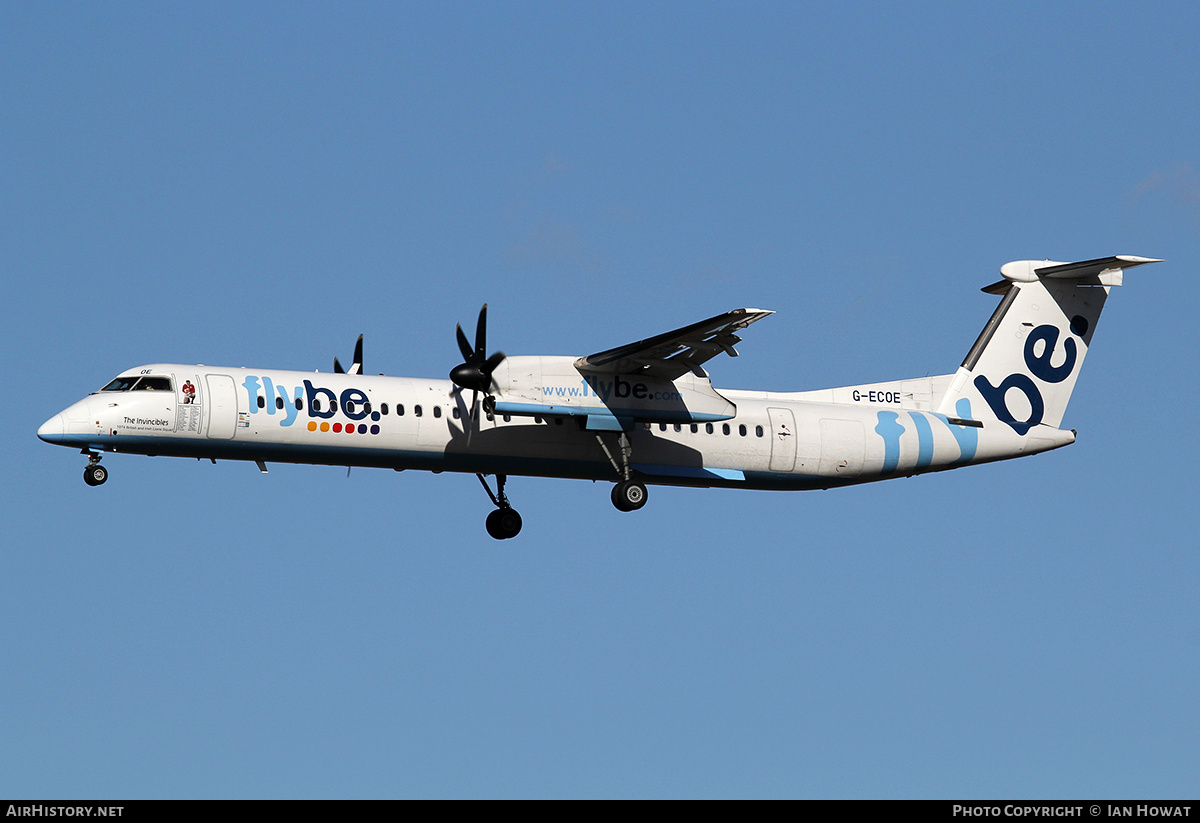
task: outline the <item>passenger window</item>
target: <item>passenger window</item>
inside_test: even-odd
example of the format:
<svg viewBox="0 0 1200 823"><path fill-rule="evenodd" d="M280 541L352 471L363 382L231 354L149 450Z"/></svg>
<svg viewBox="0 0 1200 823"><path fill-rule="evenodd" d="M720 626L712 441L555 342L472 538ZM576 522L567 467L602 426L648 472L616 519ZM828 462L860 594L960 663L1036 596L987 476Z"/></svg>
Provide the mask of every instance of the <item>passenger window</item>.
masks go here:
<svg viewBox="0 0 1200 823"><path fill-rule="evenodd" d="M312 406L312 410L317 412L321 411L321 403L318 398L314 398L311 402Z"/></svg>
<svg viewBox="0 0 1200 823"><path fill-rule="evenodd" d="M355 412L356 404L352 401L347 401L345 404L345 410L347 414L352 414Z"/></svg>
<svg viewBox="0 0 1200 823"><path fill-rule="evenodd" d="M698 433L698 425L696 424L691 424L690 429L691 433Z"/></svg>
<svg viewBox="0 0 1200 823"><path fill-rule="evenodd" d="M435 406L433 409L433 416L436 418L441 418L442 414L442 410L440 406Z"/></svg>
<svg viewBox="0 0 1200 823"><path fill-rule="evenodd" d="M663 423L659 423L659 430L663 432L667 431L667 424Z"/></svg>
<svg viewBox="0 0 1200 823"><path fill-rule="evenodd" d="M363 408L364 414L371 414L371 404L369 401L364 403Z"/></svg>
<svg viewBox="0 0 1200 823"><path fill-rule="evenodd" d="M297 411L302 410L302 401L298 396L295 400L295 407Z"/></svg>
<svg viewBox="0 0 1200 823"><path fill-rule="evenodd" d="M714 427L712 423L707 423L705 426L706 433L711 434L714 432Z"/></svg>
<svg viewBox="0 0 1200 823"><path fill-rule="evenodd" d="M380 410L381 415L385 416L388 415L388 403L382 403Z"/></svg>
<svg viewBox="0 0 1200 823"><path fill-rule="evenodd" d="M452 417L456 420L460 418L460 410L455 406L452 410Z"/></svg>
<svg viewBox="0 0 1200 823"><path fill-rule="evenodd" d="M764 428L759 424L756 428L756 436L760 438L764 436Z"/></svg>
<svg viewBox="0 0 1200 823"><path fill-rule="evenodd" d="M414 405L414 415L417 417L423 417L423 410L421 405Z"/></svg>
<svg viewBox="0 0 1200 823"><path fill-rule="evenodd" d="M278 410L282 410L284 406L284 402L282 397L275 397L275 405Z"/></svg>
<svg viewBox="0 0 1200 823"><path fill-rule="evenodd" d="M739 426L739 435L743 437L747 435L747 427L743 424Z"/></svg>
<svg viewBox="0 0 1200 823"><path fill-rule="evenodd" d="M731 431L729 424L722 424L722 430L724 435L730 435Z"/></svg>
<svg viewBox="0 0 1200 823"><path fill-rule="evenodd" d="M405 412L405 408L403 404L396 404L396 416L404 416Z"/></svg>
<svg viewBox="0 0 1200 823"><path fill-rule="evenodd" d="M257 405L259 409L265 408L265 398L259 394L257 397Z"/></svg>

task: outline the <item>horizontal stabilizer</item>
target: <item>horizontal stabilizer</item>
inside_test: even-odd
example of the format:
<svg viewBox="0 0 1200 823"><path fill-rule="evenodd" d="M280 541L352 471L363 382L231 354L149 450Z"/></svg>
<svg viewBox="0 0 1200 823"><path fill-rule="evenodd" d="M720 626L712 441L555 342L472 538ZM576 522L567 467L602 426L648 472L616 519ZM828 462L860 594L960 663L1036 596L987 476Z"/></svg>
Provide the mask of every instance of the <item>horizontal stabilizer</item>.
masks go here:
<svg viewBox="0 0 1200 823"><path fill-rule="evenodd" d="M1149 263L1160 262L1160 260L1128 255L1110 257L1070 263L1064 263L1052 261L1014 261L1001 266L1001 273L1008 280L1018 282L1032 282L1040 278L1063 279L1074 279L1095 278L1118 273L1122 270Z"/></svg>

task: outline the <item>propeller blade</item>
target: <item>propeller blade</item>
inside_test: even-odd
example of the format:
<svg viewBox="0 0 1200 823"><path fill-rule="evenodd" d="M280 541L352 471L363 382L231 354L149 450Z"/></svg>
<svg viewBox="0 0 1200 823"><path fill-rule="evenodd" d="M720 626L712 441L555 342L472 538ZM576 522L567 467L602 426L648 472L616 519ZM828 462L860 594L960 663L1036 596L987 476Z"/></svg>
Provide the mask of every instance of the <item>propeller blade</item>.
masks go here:
<svg viewBox="0 0 1200 823"><path fill-rule="evenodd" d="M456 325L456 332L457 340L460 350L463 355L465 361L469 363L474 355L473 349L462 330L460 325Z"/></svg>
<svg viewBox="0 0 1200 823"><path fill-rule="evenodd" d="M501 362L507 358L503 351L497 351L485 360L483 366L483 370L490 375Z"/></svg>
<svg viewBox="0 0 1200 823"><path fill-rule="evenodd" d="M351 370L352 374L363 374L363 336L361 333L356 342Z"/></svg>
<svg viewBox="0 0 1200 823"><path fill-rule="evenodd" d="M477 322L475 355L478 361L483 361L486 356L486 327L487 305L485 302L482 307Z"/></svg>
<svg viewBox="0 0 1200 823"><path fill-rule="evenodd" d="M470 389L476 393L490 394L492 383L492 372L505 357L504 352L497 352L489 357L486 356L486 329L487 303L481 308L477 322L475 346L473 350L460 325L456 325L456 338L460 351L464 357L464 362L454 368L449 375L452 381L461 388Z"/></svg>
<svg viewBox="0 0 1200 823"><path fill-rule="evenodd" d="M471 405L466 424L467 428L467 446L471 445L470 444L473 431L476 426L476 414L477 392L473 390Z"/></svg>
<svg viewBox="0 0 1200 823"><path fill-rule="evenodd" d="M497 367L507 356L501 351L497 351L486 360L481 369L486 376L488 383L486 391L490 394L494 383L492 375Z"/></svg>

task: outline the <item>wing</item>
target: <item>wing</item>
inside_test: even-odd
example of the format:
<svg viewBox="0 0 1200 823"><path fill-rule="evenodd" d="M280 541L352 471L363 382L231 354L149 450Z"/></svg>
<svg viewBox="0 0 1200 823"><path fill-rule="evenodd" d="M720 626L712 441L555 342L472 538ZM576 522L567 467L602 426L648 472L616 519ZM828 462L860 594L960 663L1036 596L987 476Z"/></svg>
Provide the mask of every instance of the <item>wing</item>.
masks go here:
<svg viewBox="0 0 1200 823"><path fill-rule="evenodd" d="M744 308L730 311L697 323L643 340L583 357L576 361L577 368L594 372L629 374L643 373L672 380L689 371L701 377L707 377L701 365L723 351L733 356L738 356L733 346L742 339L735 333L775 312L767 310Z"/></svg>

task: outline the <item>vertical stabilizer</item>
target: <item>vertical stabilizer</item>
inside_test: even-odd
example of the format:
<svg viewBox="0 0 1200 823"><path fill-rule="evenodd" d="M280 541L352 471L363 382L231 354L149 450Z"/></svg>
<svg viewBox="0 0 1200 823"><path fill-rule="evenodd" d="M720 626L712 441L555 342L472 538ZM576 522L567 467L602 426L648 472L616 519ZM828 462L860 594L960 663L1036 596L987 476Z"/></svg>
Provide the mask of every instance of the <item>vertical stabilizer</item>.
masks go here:
<svg viewBox="0 0 1200 823"><path fill-rule="evenodd" d="M1160 261L1142 257L1122 256L1072 263L1045 261L1015 261L1002 266L1003 280L983 290L1003 298L963 362L938 410L948 417L1002 423L1023 437L1038 424L1058 429L1111 287L1121 285L1124 268Z"/></svg>

